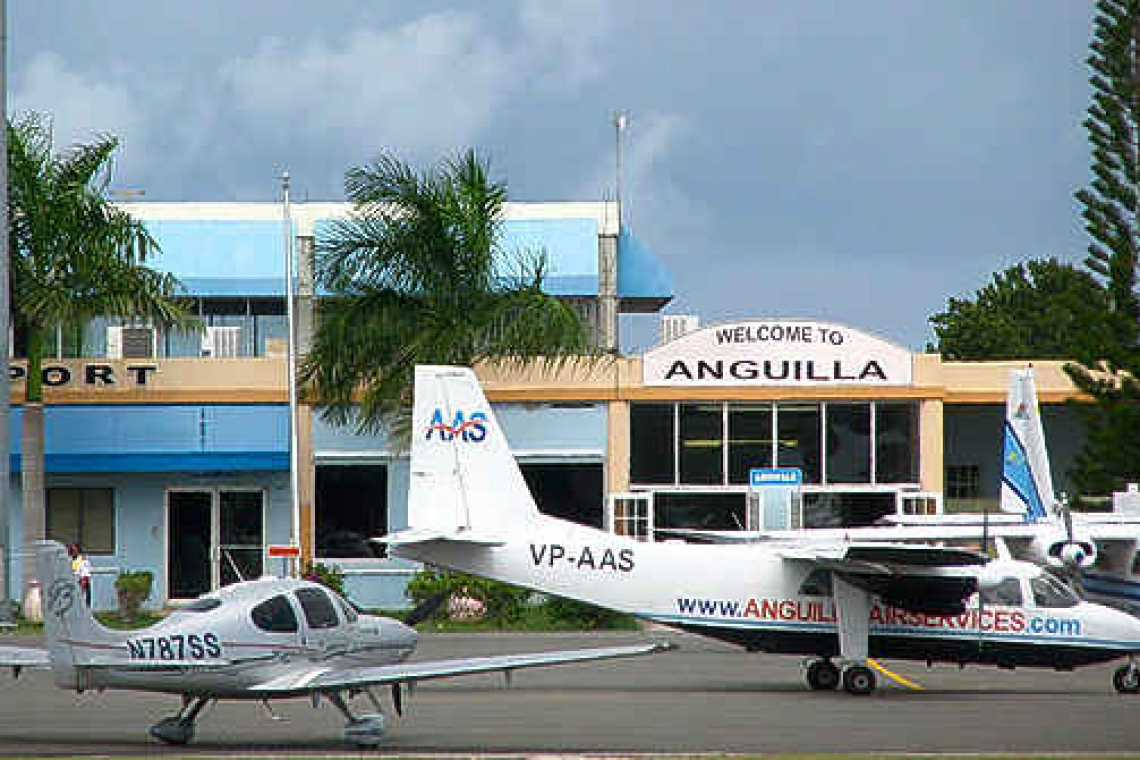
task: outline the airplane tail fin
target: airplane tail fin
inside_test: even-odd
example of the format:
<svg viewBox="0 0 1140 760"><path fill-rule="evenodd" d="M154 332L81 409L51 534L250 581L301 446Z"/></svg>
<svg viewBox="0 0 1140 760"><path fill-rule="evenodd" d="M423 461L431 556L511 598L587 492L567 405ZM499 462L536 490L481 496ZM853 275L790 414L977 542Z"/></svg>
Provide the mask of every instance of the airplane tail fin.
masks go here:
<svg viewBox="0 0 1140 760"><path fill-rule="evenodd" d="M1027 523L1056 517L1057 508L1054 502L1054 494L1049 462L1038 405L1033 370L1013 370L1011 374L1003 436L1003 463L1000 504L1002 511L1023 514Z"/></svg>
<svg viewBox="0 0 1140 760"><path fill-rule="evenodd" d="M36 543L37 575L41 583L45 638L56 684L64 688L80 688L77 666L83 666L91 657L91 653L125 642L125 637L103 626L95 620L86 604L67 552L63 545L54 541L40 541Z"/></svg>
<svg viewBox="0 0 1140 760"><path fill-rule="evenodd" d="M415 391L408 508L408 542L445 538L483 544L495 544L509 528L525 525L537 519L540 513L474 372L467 367L417 366L415 370Z"/></svg>

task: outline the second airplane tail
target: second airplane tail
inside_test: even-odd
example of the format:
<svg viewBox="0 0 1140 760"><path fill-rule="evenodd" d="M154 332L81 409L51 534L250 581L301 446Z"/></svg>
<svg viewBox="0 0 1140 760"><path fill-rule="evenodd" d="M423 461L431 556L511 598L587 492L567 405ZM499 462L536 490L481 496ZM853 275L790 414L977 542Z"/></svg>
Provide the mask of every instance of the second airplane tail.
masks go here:
<svg viewBox="0 0 1140 760"><path fill-rule="evenodd" d="M1029 369L1011 371L1003 435L1003 463L1000 501L1001 511L1024 514L1027 523L1057 518L1050 467L1038 405L1033 370Z"/></svg>

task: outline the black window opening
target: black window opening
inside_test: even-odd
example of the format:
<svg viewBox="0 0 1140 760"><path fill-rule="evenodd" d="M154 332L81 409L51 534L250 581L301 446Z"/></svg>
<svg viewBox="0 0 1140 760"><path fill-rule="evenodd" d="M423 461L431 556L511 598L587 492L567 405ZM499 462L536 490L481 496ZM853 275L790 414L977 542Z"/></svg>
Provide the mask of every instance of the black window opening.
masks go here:
<svg viewBox="0 0 1140 760"><path fill-rule="evenodd" d="M68 545L76 544L84 554L97 555L115 554L114 490L107 488L49 488L46 492L46 537Z"/></svg>
<svg viewBox="0 0 1140 760"><path fill-rule="evenodd" d="M314 629L334 628L340 624L337 616L335 607L329 597L323 590L315 588L302 588L295 592L309 628Z"/></svg>
<svg viewBox="0 0 1140 760"><path fill-rule="evenodd" d="M891 492L828 492L803 493L803 523L805 528L826 528L857 527L873 525L881 518L895 512L895 494Z"/></svg>
<svg viewBox="0 0 1140 760"><path fill-rule="evenodd" d="M948 464L946 468L946 488L945 492L948 499L975 499L980 497L981 469L978 464Z"/></svg>
<svg viewBox="0 0 1140 760"><path fill-rule="evenodd" d="M742 493L690 492L659 493L654 494L654 523L656 529L669 528L687 528L709 530L743 530L745 523L746 496ZM667 534L657 534L657 540L666 540L671 537Z"/></svg>
<svg viewBox="0 0 1140 760"><path fill-rule="evenodd" d="M386 554L383 546L368 540L388 533L387 468L382 465L321 465L316 468L315 512L316 552L318 557L331 559L348 558L383 558Z"/></svg>
<svg viewBox="0 0 1140 760"><path fill-rule="evenodd" d="M730 484L749 484L749 471L754 468L772 467L773 416L771 404L751 405L730 405L728 412L728 472Z"/></svg>
<svg viewBox="0 0 1140 760"><path fill-rule="evenodd" d="M777 467L794 467L800 469L803 475L803 482L809 484L819 484L821 479L821 424L819 403L789 403L778 405L777 417L778 423L778 440Z"/></svg>
<svg viewBox="0 0 1140 760"><path fill-rule="evenodd" d="M723 408L721 404L681 404L679 408L679 473L681 484L719 485L724 483L723 424Z"/></svg>
<svg viewBox="0 0 1140 760"><path fill-rule="evenodd" d="M602 464L526 464L520 465L525 480L541 512L546 515L601 529L604 524L604 498Z"/></svg>
<svg viewBox="0 0 1140 760"><path fill-rule="evenodd" d="M910 401L831 401L827 402L785 401L776 403L666 403L632 404L630 408L630 483L636 486L748 485L751 469L773 467L801 469L805 485L917 484L919 462L918 405Z"/></svg>
<svg viewBox="0 0 1140 760"><path fill-rule="evenodd" d="M299 629L298 622L292 606L286 597L282 595L278 595L256 605L251 612L251 618L255 626L261 630L274 633L284 633L295 632Z"/></svg>
<svg viewBox="0 0 1140 760"><path fill-rule="evenodd" d="M673 404L633 404L630 408L630 466L631 482L649 484L674 484L675 413Z"/></svg>
<svg viewBox="0 0 1140 760"><path fill-rule="evenodd" d="M871 406L865 403L842 404L829 402L826 406L826 479L828 483L855 483L866 484L871 482Z"/></svg>
<svg viewBox="0 0 1140 760"><path fill-rule="evenodd" d="M918 483L919 446L918 423L918 409L916 403L904 402L887 403L878 401L875 405L875 443L876 483Z"/></svg>

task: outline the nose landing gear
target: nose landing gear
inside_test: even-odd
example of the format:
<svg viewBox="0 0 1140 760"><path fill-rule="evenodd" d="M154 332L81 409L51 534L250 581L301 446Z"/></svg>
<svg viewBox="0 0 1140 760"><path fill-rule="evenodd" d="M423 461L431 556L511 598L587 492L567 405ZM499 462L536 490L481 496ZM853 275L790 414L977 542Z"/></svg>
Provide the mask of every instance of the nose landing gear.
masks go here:
<svg viewBox="0 0 1140 760"><path fill-rule="evenodd" d="M1120 667L1114 672L1113 681L1114 686L1119 693L1134 694L1140 692L1140 666L1135 659L1130 658L1128 663Z"/></svg>

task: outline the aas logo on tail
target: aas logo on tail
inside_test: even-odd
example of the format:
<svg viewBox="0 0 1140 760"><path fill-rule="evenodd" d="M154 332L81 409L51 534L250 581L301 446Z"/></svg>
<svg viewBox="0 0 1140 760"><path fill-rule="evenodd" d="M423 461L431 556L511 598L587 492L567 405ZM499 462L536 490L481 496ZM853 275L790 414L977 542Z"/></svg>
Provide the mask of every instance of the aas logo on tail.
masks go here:
<svg viewBox="0 0 1140 760"><path fill-rule="evenodd" d="M448 442L454 440L456 436L461 436L462 441L477 443L485 440L487 433L486 425L488 418L485 412L477 411L467 415L461 410L456 412L453 420L449 423L445 420L442 410L437 408L433 414L426 435L426 440L432 440L433 436L438 433L441 441Z"/></svg>

